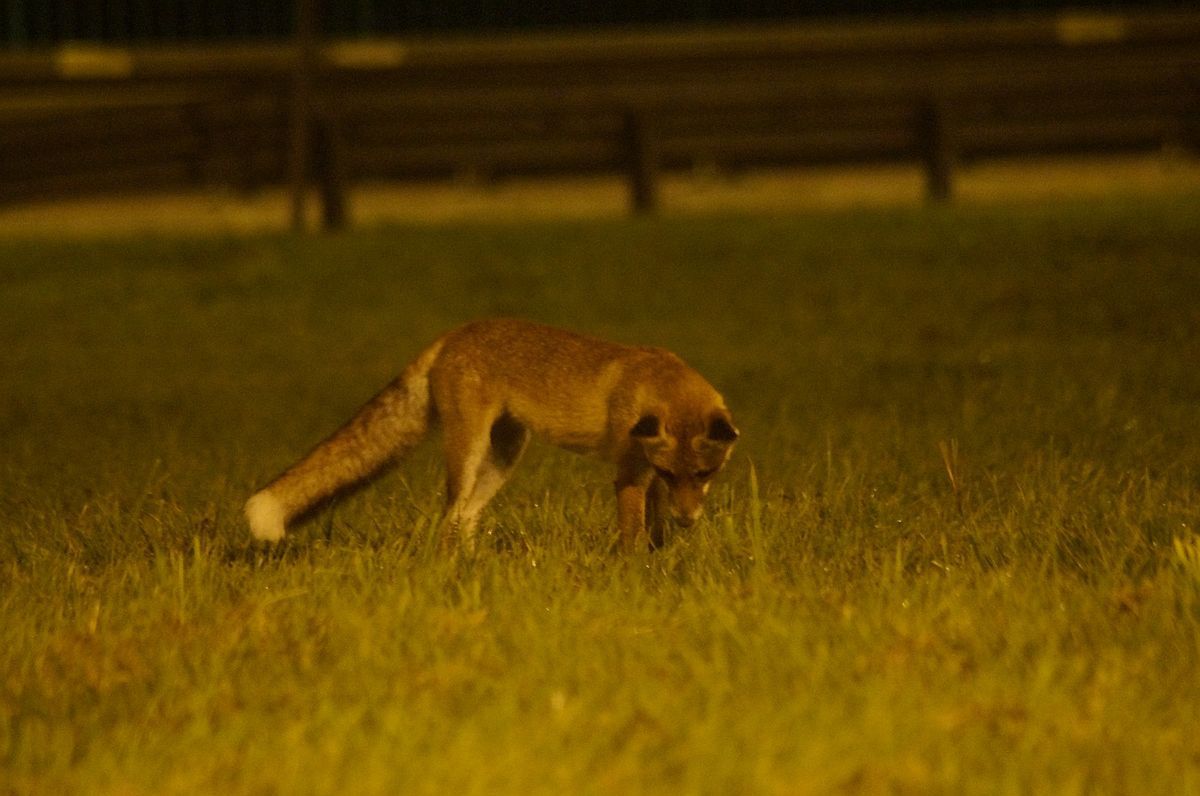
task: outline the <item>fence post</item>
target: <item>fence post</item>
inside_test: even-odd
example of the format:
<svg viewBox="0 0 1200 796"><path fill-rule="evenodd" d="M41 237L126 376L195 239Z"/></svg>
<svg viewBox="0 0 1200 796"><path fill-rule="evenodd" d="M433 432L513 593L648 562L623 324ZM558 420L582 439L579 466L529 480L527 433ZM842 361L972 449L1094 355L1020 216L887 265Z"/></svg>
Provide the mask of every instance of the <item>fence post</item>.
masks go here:
<svg viewBox="0 0 1200 796"><path fill-rule="evenodd" d="M295 0L294 58L289 126L290 130L289 174L291 190L291 229L295 232L303 232L306 228L306 196L311 157L310 132L312 105L311 98L313 78L316 62L315 31L315 0Z"/></svg>
<svg viewBox="0 0 1200 796"><path fill-rule="evenodd" d="M327 230L343 229L347 224L348 214L345 186L345 167L344 146L341 135L337 111L329 111L313 120L313 143L312 164L321 206L323 228Z"/></svg>
<svg viewBox="0 0 1200 796"><path fill-rule="evenodd" d="M207 104L199 101L189 101L180 109L186 128L194 137L194 145L189 149L186 165L187 178L191 186L207 186L210 181L208 165L211 160L213 147L212 142L213 137L206 119Z"/></svg>
<svg viewBox="0 0 1200 796"><path fill-rule="evenodd" d="M918 142L925 167L927 199L938 202L948 202L953 196L953 175L956 157L955 146L946 102L939 98L930 98L922 103L918 112Z"/></svg>
<svg viewBox="0 0 1200 796"><path fill-rule="evenodd" d="M1181 123L1182 132L1181 137L1181 144L1185 151L1192 156L1200 155L1200 77L1184 83L1186 91Z"/></svg>
<svg viewBox="0 0 1200 796"><path fill-rule="evenodd" d="M658 209L658 149L655 131L644 113L634 111L627 114L625 120L625 149L630 182L631 207L636 214L650 214Z"/></svg>

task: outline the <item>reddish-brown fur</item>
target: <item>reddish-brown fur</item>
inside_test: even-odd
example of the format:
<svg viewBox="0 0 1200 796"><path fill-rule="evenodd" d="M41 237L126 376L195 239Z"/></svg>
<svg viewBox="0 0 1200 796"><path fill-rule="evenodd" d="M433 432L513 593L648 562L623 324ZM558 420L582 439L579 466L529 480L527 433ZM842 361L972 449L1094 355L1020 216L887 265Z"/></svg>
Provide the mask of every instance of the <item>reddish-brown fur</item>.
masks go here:
<svg viewBox="0 0 1200 796"><path fill-rule="evenodd" d="M335 492L366 477L414 445L434 419L441 423L447 470L447 521L470 547L479 514L512 472L531 434L570 450L594 453L615 464L619 530L626 547L635 547L650 524L652 538L659 538L664 514L687 526L698 516L712 476L725 464L738 433L720 395L699 374L671 352L659 348L626 346L523 320L497 319L472 322L444 334L352 420L249 500L246 513L257 538L281 538L285 523Z"/></svg>

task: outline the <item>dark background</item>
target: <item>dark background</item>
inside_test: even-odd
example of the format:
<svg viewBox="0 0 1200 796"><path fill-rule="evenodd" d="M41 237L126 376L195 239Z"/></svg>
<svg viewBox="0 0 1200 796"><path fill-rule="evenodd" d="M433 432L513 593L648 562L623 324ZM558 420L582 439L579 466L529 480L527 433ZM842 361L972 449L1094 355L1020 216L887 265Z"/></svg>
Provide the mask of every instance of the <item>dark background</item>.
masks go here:
<svg viewBox="0 0 1200 796"><path fill-rule="evenodd" d="M1114 11L1154 8L1192 8L1195 0L1088 2L1057 0L905 0L898 2L863 0L833 3L810 0L736 0L732 2L669 0L582 0L488 2L476 0L317 0L319 25L328 36L397 35L634 26L693 25L792 21L831 17L903 17L1014 14L1065 10ZM52 45L65 41L130 42L278 38L291 32L296 0L80 0L0 0L0 47L14 49Z"/></svg>

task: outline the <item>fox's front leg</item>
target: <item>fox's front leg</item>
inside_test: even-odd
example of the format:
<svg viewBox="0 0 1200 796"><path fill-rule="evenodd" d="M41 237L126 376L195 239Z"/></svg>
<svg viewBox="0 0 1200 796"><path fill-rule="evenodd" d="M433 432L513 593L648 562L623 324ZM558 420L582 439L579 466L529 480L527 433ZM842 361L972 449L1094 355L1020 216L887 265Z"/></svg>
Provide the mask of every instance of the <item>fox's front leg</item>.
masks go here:
<svg viewBox="0 0 1200 796"><path fill-rule="evenodd" d="M646 490L644 486L634 483L629 484L617 484L618 527L621 543L626 552L634 552L637 548L638 540L644 536L645 528L645 512Z"/></svg>
<svg viewBox="0 0 1200 796"><path fill-rule="evenodd" d="M640 541L644 543L646 528L647 491L652 477L652 472L631 468L622 467L615 482L618 520L618 529L621 543L626 552L636 552Z"/></svg>
<svg viewBox="0 0 1200 796"><path fill-rule="evenodd" d="M655 477L649 485L646 492L645 507L645 524L649 533L649 545L651 550L661 549L665 541L665 530L667 519L666 492L667 488L661 478Z"/></svg>

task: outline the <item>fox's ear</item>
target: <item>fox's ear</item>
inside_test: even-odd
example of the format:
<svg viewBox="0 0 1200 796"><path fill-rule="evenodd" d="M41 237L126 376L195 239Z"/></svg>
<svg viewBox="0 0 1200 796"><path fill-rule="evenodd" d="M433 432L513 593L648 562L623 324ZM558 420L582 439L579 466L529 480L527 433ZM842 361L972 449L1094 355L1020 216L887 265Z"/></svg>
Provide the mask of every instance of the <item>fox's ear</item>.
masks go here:
<svg viewBox="0 0 1200 796"><path fill-rule="evenodd" d="M661 430L661 425L658 417L654 415L645 415L634 425L630 432L631 437L647 439L659 437Z"/></svg>
<svg viewBox="0 0 1200 796"><path fill-rule="evenodd" d="M714 442L730 444L737 440L739 436L739 432L732 424L729 420L722 416L718 415L713 417L710 421L707 432L707 439Z"/></svg>

